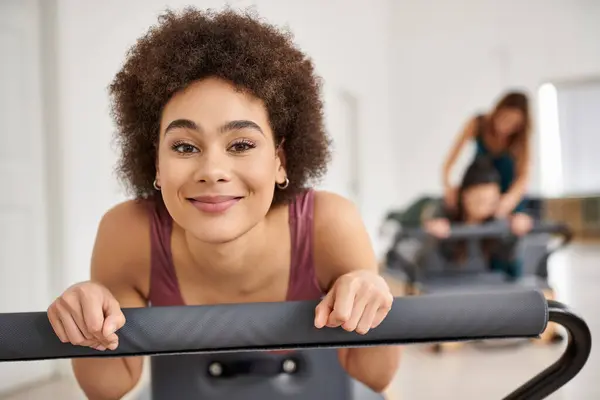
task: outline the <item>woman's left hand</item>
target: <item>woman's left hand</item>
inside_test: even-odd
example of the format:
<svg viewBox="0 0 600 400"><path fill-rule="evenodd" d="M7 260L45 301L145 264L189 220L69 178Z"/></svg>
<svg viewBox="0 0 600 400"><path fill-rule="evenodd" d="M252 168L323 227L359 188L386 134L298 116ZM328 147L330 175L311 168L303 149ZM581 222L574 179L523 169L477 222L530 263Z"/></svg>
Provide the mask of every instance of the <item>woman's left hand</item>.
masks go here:
<svg viewBox="0 0 600 400"><path fill-rule="evenodd" d="M333 328L340 326L347 331L355 331L360 334L366 334L369 330L378 327L392 308L393 296L388 285L382 277L373 271L360 270L351 272L341 276L337 279L331 289L315 309L315 327L320 329L325 326Z"/></svg>
<svg viewBox="0 0 600 400"><path fill-rule="evenodd" d="M510 221L511 231L517 236L522 236L530 232L533 226L533 219L529 215L522 213L516 213L511 217Z"/></svg>

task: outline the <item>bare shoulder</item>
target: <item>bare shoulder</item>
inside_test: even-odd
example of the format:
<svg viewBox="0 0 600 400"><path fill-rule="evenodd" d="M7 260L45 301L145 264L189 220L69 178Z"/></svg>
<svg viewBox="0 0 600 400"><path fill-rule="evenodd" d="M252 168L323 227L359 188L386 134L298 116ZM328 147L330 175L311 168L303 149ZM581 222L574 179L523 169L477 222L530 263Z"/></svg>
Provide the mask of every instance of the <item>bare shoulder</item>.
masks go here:
<svg viewBox="0 0 600 400"><path fill-rule="evenodd" d="M127 200L116 205L106 211L101 220L99 229L109 230L113 233L119 234L118 231L123 232L124 228L126 231L144 229L148 230L148 210L150 206L147 201L139 200Z"/></svg>
<svg viewBox="0 0 600 400"><path fill-rule="evenodd" d="M327 288L340 276L349 272L361 269L366 269L376 271L378 267L371 241L359 210L351 200L337 194L325 191L316 191L315 196L314 219L314 255L316 274L322 288Z"/></svg>
<svg viewBox="0 0 600 400"><path fill-rule="evenodd" d="M463 139L467 139L475 137L479 129L479 126L481 122L481 119L486 120L487 120L487 116L486 115L480 116L481 115L476 115L468 120L465 125L463 132Z"/></svg>
<svg viewBox="0 0 600 400"><path fill-rule="evenodd" d="M350 200L338 194L329 191L315 190L314 218L315 228L325 230L335 228L329 225L335 222L342 224L355 223L362 222L359 211L355 204Z"/></svg>
<svg viewBox="0 0 600 400"><path fill-rule="evenodd" d="M118 204L108 210L103 216L100 222L98 230L98 238L110 245L114 250L125 249L132 245L149 245L148 239L149 227L149 218L148 214L149 204L143 201L133 200L129 200ZM127 254L134 257L137 255L134 249L130 249Z"/></svg>
<svg viewBox="0 0 600 400"><path fill-rule="evenodd" d="M103 284L113 291L122 292L131 289L144 293L148 291L150 263L150 223L148 211L149 204L144 201L130 200L115 205L104 214L99 224L92 256L91 279Z"/></svg>

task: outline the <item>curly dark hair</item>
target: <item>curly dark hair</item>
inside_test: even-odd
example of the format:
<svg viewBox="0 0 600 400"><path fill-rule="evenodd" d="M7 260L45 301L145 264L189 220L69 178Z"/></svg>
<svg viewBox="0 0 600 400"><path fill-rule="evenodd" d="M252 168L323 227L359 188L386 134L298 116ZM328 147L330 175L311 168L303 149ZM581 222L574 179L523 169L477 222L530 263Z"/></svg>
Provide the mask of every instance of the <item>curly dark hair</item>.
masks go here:
<svg viewBox="0 0 600 400"><path fill-rule="evenodd" d="M330 158L329 147L330 141L324 128L321 94L321 80L315 73L312 61L294 45L291 34L261 20L250 11L241 12L228 9L218 12L212 10L202 11L189 7L179 12L168 10L158 17L158 25L152 27L128 52L126 61L109 88L112 102L111 113L117 125L116 141L120 148L120 159L117 166L117 172L127 189L138 198L153 197L156 193L153 187L161 113L164 106L173 95L195 81L209 77L225 79L241 90L249 92L265 102L276 145L283 143L286 171L290 183L286 190L276 190L273 204L285 203L305 189L309 181L315 181L323 176Z"/></svg>

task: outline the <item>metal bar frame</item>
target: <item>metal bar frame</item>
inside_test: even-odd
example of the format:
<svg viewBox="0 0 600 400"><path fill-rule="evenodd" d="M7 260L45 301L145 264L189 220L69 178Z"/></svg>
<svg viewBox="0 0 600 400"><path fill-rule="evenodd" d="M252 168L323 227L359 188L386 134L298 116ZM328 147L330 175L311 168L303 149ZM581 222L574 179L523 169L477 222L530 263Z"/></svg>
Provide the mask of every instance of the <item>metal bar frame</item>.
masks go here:
<svg viewBox="0 0 600 400"><path fill-rule="evenodd" d="M538 400L543 399L555 392L576 376L586 363L591 352L592 344L591 332L586 322L567 308L565 304L555 301L548 301L549 322L554 322L564 327L568 333L568 344L562 356L554 363L504 398L504 400Z"/></svg>

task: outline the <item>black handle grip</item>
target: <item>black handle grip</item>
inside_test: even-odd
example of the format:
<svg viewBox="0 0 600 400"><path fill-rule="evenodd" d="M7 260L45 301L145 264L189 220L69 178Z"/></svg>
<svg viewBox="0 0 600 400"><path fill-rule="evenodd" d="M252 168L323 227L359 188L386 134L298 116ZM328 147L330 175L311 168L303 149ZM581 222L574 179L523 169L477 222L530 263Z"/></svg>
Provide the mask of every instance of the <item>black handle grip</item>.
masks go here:
<svg viewBox="0 0 600 400"><path fill-rule="evenodd" d="M591 331L584 320L572 312L562 303L555 301L549 301L549 320L566 328L569 337L567 347L561 358L520 387L504 398L504 400L541 400L558 390L576 376L585 365L591 352L592 342Z"/></svg>
<svg viewBox="0 0 600 400"><path fill-rule="evenodd" d="M123 309L127 322L119 332L120 344L116 351L101 351L61 343L54 333L44 312L0 314L0 361L34 360L59 358L149 355L153 354L200 353L226 351L361 346L516 337L536 337L545 329L547 321L546 301L538 291L515 291L506 293L447 294L395 299L392 310L381 325L364 336L339 329L314 329L314 312L317 301L273 303L256 303L229 305L165 307Z"/></svg>

